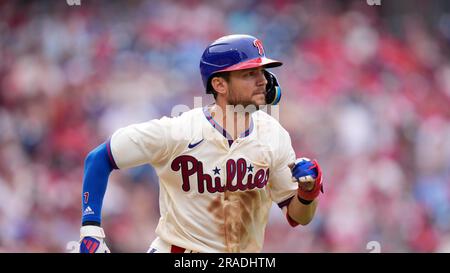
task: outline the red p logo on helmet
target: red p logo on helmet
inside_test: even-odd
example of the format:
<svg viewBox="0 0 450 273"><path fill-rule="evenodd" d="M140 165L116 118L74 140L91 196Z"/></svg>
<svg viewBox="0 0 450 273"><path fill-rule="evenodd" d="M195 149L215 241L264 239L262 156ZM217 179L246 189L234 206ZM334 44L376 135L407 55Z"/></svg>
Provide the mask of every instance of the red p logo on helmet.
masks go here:
<svg viewBox="0 0 450 273"><path fill-rule="evenodd" d="M262 43L259 39L255 39L253 42L253 44L258 50L259 55L263 56L264 55L264 51Z"/></svg>

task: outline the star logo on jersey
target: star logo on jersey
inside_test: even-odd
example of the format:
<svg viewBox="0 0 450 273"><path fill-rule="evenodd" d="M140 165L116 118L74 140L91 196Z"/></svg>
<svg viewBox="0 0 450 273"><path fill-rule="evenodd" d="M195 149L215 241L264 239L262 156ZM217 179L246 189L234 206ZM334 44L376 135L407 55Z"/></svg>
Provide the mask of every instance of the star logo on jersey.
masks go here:
<svg viewBox="0 0 450 273"><path fill-rule="evenodd" d="M250 164L249 168L248 166L247 168L249 172L253 172L253 168L255 168Z"/></svg>
<svg viewBox="0 0 450 273"><path fill-rule="evenodd" d="M215 169L213 169L214 175L220 175L220 170L222 169L218 169L217 165Z"/></svg>
<svg viewBox="0 0 450 273"><path fill-rule="evenodd" d="M193 143L189 143L188 148L191 149L195 147L201 143L204 139L201 140L197 142L192 144Z"/></svg>

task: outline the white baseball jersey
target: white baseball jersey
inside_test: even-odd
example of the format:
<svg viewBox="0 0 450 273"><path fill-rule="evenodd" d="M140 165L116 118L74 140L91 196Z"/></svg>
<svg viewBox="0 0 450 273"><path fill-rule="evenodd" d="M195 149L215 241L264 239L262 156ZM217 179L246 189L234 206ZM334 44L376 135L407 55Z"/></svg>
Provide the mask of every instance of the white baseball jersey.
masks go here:
<svg viewBox="0 0 450 273"><path fill-rule="evenodd" d="M296 161L289 134L274 118L262 111L256 111L251 116L250 128L233 141L226 131L213 119L207 107L193 109L177 117L153 120L119 129L111 136L111 152L117 166L121 169L149 163L154 167L160 179L160 218L156 232L161 239L171 244L198 252L260 252L263 246L264 233L272 200L281 207L285 206L296 193L298 186L291 179L291 173L288 164Z"/></svg>

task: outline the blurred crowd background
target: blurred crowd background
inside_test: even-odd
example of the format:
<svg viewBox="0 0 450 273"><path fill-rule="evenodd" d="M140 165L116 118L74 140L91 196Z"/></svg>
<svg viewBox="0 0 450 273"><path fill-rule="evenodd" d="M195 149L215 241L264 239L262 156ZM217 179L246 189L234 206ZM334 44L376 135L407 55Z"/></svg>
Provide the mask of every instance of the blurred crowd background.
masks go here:
<svg viewBox="0 0 450 273"><path fill-rule="evenodd" d="M369 252L370 241L378 242L382 252L450 252L450 1L421 1L381 0L379 5L368 5L378 1L293 1L285 0L263 1L196 1L95 1L81 0L81 6L70 6L64 1L0 1L0 252L67 252L66 243L78 240L81 217L81 190L84 159L89 151L107 139L118 127L171 115L172 107L181 104L193 107L194 97L202 97L204 105L213 101L212 97L205 95L198 68L200 56L207 45L220 36L233 33L251 34L263 40L267 56L284 61L284 66L272 70L278 77L284 92L280 107L280 123L290 132L297 155L318 159L324 171L325 187L316 216L309 226L291 228L276 205L272 208L266 232L264 252ZM159 218L158 197L158 179L150 165L123 171L116 171L111 174L103 208L103 224L111 250L115 252L145 252L155 236L154 231Z"/></svg>

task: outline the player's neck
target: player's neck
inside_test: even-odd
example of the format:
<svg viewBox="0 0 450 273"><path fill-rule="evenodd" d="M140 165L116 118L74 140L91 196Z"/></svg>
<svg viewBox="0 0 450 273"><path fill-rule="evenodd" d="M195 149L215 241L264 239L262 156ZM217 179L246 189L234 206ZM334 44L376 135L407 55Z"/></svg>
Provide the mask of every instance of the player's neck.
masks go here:
<svg viewBox="0 0 450 273"><path fill-rule="evenodd" d="M228 106L224 105L214 104L210 110L210 112L215 121L219 123L235 140L244 132L250 127L250 121L251 115L249 112L241 111L236 111L236 108L232 106Z"/></svg>

